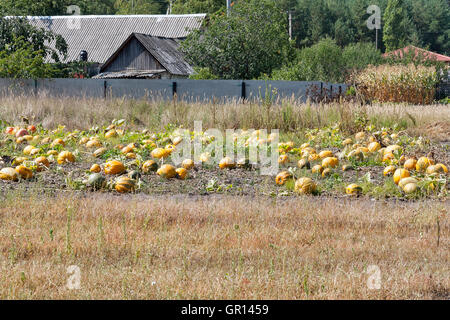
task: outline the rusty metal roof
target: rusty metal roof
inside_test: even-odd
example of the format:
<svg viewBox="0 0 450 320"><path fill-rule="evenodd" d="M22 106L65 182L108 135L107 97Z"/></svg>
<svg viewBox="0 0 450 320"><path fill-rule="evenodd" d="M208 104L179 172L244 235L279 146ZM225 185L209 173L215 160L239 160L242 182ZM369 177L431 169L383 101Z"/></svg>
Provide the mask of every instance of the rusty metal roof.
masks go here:
<svg viewBox="0 0 450 320"><path fill-rule="evenodd" d="M68 56L66 61L78 60L80 52L85 49L88 53L88 61L94 62L103 63L113 54L132 33L140 33L158 37L173 38L185 38L191 30L199 29L207 14L190 14L188 15L116 15L112 16L108 15L103 16L99 15L95 16L51 16L43 17L31 16L27 17L31 24L51 31L64 37L68 45Z"/></svg>

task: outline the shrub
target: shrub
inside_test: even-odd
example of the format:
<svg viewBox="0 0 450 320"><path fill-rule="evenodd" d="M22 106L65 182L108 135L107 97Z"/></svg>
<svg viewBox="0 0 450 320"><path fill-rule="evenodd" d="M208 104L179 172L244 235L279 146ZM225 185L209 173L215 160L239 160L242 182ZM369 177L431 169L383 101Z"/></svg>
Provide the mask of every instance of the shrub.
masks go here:
<svg viewBox="0 0 450 320"><path fill-rule="evenodd" d="M370 66L356 76L356 83L362 95L367 99L372 100L376 100L380 102L406 102L416 104L430 104L434 99L437 84L439 82L437 73L435 67L417 66L413 64L407 65L390 65Z"/></svg>

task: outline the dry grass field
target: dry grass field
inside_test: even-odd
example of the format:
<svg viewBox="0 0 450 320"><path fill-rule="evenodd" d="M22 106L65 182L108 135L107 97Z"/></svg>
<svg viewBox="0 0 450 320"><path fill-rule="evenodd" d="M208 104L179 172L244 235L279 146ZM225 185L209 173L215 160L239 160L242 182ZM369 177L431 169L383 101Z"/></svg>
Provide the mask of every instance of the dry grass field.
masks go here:
<svg viewBox="0 0 450 320"><path fill-rule="evenodd" d="M38 195L25 196L12 193L3 196L0 206L0 283L0 299L450 299L450 275L450 226L448 218L449 202L423 202L403 203L360 200L301 197L297 199L280 200L263 198L209 197L81 195ZM73 264L80 268L80 290L70 290L65 286L70 276L66 268ZM367 283L371 274L366 273L372 264L380 269L380 289L369 289Z"/></svg>
<svg viewBox="0 0 450 320"><path fill-rule="evenodd" d="M60 190L56 191L36 188L18 189L12 183L10 189L0 189L0 299L450 299L450 202L449 198L415 201L391 200L374 200L369 197L289 196L194 195L170 193L155 195ZM219 105L110 100L8 97L0 99L0 119L12 124L19 124L24 117L47 128L63 125L70 129L87 129L93 126L109 125L112 119L124 118L131 127L158 130L169 124L191 128L194 120L203 120L203 128L279 128L281 133L290 136L301 135L300 128L324 127L339 122L348 133L353 133L355 124L363 118L378 126L400 126L411 135L423 135L446 147L447 156L450 139L450 107L443 105L418 106L396 105L361 106L348 103L324 105L297 104L285 101L281 105L256 103ZM67 288L75 274L67 271L73 264L80 269L80 289ZM379 270L379 287L372 287Z"/></svg>

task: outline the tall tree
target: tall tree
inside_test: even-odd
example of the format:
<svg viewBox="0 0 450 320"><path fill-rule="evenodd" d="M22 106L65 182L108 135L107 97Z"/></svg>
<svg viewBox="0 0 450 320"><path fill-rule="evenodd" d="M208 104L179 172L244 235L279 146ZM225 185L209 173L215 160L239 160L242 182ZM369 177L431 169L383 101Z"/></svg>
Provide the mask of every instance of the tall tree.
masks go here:
<svg viewBox="0 0 450 320"><path fill-rule="evenodd" d="M409 39L411 34L411 29L413 25L409 18L405 7L404 0L389 0L387 7L384 14L384 18L383 41L385 45L387 51L395 50L405 46L409 43Z"/></svg>
<svg viewBox="0 0 450 320"><path fill-rule="evenodd" d="M132 0L134 1L128 0L116 0L115 5L116 10L116 14L162 14L166 13L169 2L168 0Z"/></svg>
<svg viewBox="0 0 450 320"><path fill-rule="evenodd" d="M214 75L227 79L252 79L257 78L263 73L270 74L274 68L281 66L292 54L292 47L288 38L286 13L278 7L273 0L250 0L238 2L234 7L229 17L223 12L212 16L209 24L206 29L192 32L182 44L182 50L186 55L188 61L196 66L209 69Z"/></svg>
<svg viewBox="0 0 450 320"><path fill-rule="evenodd" d="M177 14L184 14L205 13L214 13L221 9L225 8L225 0L172 0L173 5L172 8L172 13Z"/></svg>

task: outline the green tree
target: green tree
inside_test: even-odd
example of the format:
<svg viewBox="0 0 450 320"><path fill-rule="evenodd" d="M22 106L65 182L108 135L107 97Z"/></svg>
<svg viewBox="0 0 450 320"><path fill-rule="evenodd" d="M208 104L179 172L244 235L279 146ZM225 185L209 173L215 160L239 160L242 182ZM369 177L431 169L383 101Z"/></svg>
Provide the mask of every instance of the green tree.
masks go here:
<svg viewBox="0 0 450 320"><path fill-rule="evenodd" d="M169 5L169 1L165 0L116 0L115 4L116 14L159 14L166 13L168 5Z"/></svg>
<svg viewBox="0 0 450 320"><path fill-rule="evenodd" d="M45 60L49 60L50 58L57 62L60 61L60 56L65 58L67 53L67 44L63 37L46 30L37 28L29 24L25 18L8 18L0 17L0 51L14 52L17 44L14 40L21 38L28 42L33 52L40 52ZM54 43L54 48L49 47L48 43ZM19 47L23 49L22 42Z"/></svg>
<svg viewBox="0 0 450 320"><path fill-rule="evenodd" d="M389 0L387 7L384 14L384 20L383 41L385 45L387 51L391 51L406 46L409 42L409 36L411 33L412 24L409 18L404 4L404 0Z"/></svg>
<svg viewBox="0 0 450 320"><path fill-rule="evenodd" d="M22 37L14 37L13 41L0 50L0 77L9 78L42 78L51 77L55 71L50 64L45 63L44 58L45 54L44 50L35 50L34 46L28 41Z"/></svg>
<svg viewBox="0 0 450 320"><path fill-rule="evenodd" d="M214 13L225 7L225 0L173 0L172 13L175 14L184 14L205 13Z"/></svg>
<svg viewBox="0 0 450 320"><path fill-rule="evenodd" d="M252 79L257 78L263 73L270 74L274 68L280 67L288 58L292 57L293 49L288 37L286 13L281 10L273 0L251 0L238 2L234 7L229 17L223 12L211 16L211 19L207 28L192 32L182 44L181 49L185 54L188 61L197 67L208 68L215 75L225 79Z"/></svg>

